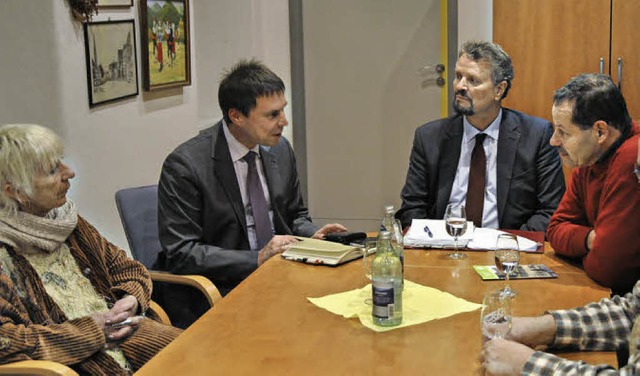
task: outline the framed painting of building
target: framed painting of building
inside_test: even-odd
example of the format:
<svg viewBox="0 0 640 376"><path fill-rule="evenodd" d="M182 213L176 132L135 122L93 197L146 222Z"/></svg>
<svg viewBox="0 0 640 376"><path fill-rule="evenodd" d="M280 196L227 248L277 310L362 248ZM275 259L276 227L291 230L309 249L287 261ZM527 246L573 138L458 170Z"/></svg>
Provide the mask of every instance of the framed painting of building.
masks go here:
<svg viewBox="0 0 640 376"><path fill-rule="evenodd" d="M140 4L143 83L145 91L191 85L189 19L189 0L141 0Z"/></svg>
<svg viewBox="0 0 640 376"><path fill-rule="evenodd" d="M134 19L129 20L93 22L84 24L85 48L89 104L91 107L138 95L138 81Z"/></svg>

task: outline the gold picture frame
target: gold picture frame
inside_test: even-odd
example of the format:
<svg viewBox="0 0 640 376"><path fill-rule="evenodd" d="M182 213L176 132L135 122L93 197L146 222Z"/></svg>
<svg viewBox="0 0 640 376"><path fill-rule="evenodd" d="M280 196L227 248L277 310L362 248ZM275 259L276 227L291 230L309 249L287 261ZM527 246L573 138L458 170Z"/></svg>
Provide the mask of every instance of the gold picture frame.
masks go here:
<svg viewBox="0 0 640 376"><path fill-rule="evenodd" d="M191 85L189 18L189 0L141 0L140 4L143 86L146 91Z"/></svg>

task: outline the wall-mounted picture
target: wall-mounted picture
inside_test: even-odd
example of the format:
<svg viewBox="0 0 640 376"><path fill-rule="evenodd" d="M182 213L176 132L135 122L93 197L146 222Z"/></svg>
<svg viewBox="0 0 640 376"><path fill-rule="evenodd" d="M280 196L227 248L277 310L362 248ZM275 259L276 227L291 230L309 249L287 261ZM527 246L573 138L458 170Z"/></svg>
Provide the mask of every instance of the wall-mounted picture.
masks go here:
<svg viewBox="0 0 640 376"><path fill-rule="evenodd" d="M112 8L125 7L129 7L133 6L133 0L98 0L97 4L99 8Z"/></svg>
<svg viewBox="0 0 640 376"><path fill-rule="evenodd" d="M141 0L140 6L141 22L141 34L143 81L145 90L152 90L189 85L191 82L190 61L189 14L188 0Z"/></svg>
<svg viewBox="0 0 640 376"><path fill-rule="evenodd" d="M87 75L90 107L138 95L138 79L135 40L135 33L134 20L122 20L118 21L92 22L84 24Z"/></svg>

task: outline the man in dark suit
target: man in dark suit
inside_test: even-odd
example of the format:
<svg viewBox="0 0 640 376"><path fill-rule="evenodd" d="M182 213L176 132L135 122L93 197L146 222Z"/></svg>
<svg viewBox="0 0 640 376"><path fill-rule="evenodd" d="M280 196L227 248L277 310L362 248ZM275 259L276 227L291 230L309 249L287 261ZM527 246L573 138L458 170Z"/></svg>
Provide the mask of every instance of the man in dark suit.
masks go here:
<svg viewBox="0 0 640 376"><path fill-rule="evenodd" d="M561 162L556 151L548 143L554 129L548 121L505 108L501 104L511 86L514 72L510 58L498 45L488 42L467 42L462 47L457 60L453 85L455 92L454 107L456 115L428 123L416 129L405 186L402 191L402 206L396 215L406 227L415 218L443 219L447 204L466 204L469 218L470 205L468 193L480 192L475 204L477 217L473 219L476 226L495 228L544 231L565 190ZM478 174L482 185L478 191L474 172L483 171ZM483 157L472 158L477 153Z"/></svg>
<svg viewBox="0 0 640 376"><path fill-rule="evenodd" d="M286 105L283 81L264 65L254 60L240 62L227 73L221 81L218 94L223 120L176 148L164 162L158 187L159 209L159 236L163 249L159 257L159 266L176 274L197 274L206 276L215 283L222 295L226 294L269 258L282 252L288 244L297 241L292 235L321 238L327 233L347 230L340 224L329 224L320 228L312 223L300 192L295 157L290 144L282 135L283 128L289 124L283 110ZM185 317L191 315L190 319L181 319L180 326L184 326L204 312L206 305L194 304L182 292L164 293L165 298L183 300L184 306L177 315Z"/></svg>

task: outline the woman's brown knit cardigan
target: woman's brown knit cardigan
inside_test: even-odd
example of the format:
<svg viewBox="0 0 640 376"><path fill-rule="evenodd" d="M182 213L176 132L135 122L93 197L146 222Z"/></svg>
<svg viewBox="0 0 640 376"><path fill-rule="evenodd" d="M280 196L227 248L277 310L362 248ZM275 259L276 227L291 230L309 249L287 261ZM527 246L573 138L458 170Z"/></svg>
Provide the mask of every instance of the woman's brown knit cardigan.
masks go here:
<svg viewBox="0 0 640 376"><path fill-rule="evenodd" d="M7 250L13 261L14 270L9 271L0 269L0 364L28 359L49 360L65 364L82 374L101 374L114 375L127 373L108 355L101 351L105 344L104 334L95 321L89 317L69 320L47 293L38 275L26 259L9 246L0 243ZM151 281L148 273L142 264L128 258L125 253L102 237L95 228L79 215L77 226L67 240L71 252L83 274L90 280L96 291L106 299L108 303L113 303L127 293L137 298L141 312L145 312L149 304L151 289ZM135 371L180 333L179 329L164 325L150 319L144 319L136 332L119 346Z"/></svg>

